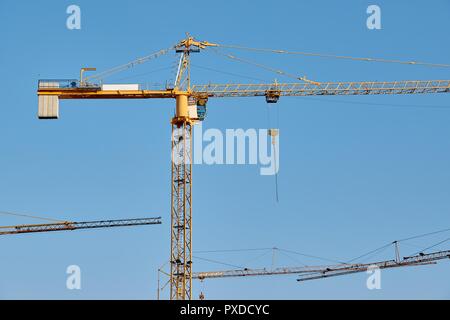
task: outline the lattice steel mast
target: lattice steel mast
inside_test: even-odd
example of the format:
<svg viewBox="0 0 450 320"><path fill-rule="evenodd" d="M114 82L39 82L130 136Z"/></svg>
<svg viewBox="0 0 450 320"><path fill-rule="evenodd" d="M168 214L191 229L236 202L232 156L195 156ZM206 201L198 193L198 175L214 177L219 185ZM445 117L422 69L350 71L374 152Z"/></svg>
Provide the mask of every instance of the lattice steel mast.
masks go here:
<svg viewBox="0 0 450 320"><path fill-rule="evenodd" d="M196 100L190 99L190 54L196 52L205 47L205 43L200 43L189 36L175 47L176 52L181 54L175 82L176 100L176 107L175 114L171 121L172 127L172 152L171 189L171 244L170 267L170 299L175 300L191 299L192 295L192 127L197 119Z"/></svg>

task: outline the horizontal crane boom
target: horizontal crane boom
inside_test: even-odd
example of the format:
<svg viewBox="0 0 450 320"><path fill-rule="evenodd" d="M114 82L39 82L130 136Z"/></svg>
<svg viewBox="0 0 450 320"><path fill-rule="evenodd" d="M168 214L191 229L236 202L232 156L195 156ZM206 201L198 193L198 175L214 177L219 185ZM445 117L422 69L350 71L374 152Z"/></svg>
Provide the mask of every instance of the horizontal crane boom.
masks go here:
<svg viewBox="0 0 450 320"><path fill-rule="evenodd" d="M322 271L315 274L310 274L302 275L296 280L300 281L304 281L317 279L329 277L349 274L363 272L367 271L367 270L376 266L380 269L394 268L398 267L415 266L425 265L430 264L434 264L438 260L450 258L450 250L446 250L448 251L443 251L426 254L422 253L418 255L410 257L406 257L401 261L390 260L372 263L362 264L355 264L348 267L345 267Z"/></svg>
<svg viewBox="0 0 450 320"><path fill-rule="evenodd" d="M82 229L104 228L115 227L119 227L143 225L161 224L161 217L157 217L153 218L122 219L116 220L106 220L82 222L67 222L43 224L34 224L10 226L0 227L0 235L4 235L28 233L58 231L62 231Z"/></svg>
<svg viewBox="0 0 450 320"><path fill-rule="evenodd" d="M301 277L299 281L309 280L331 276L365 271L372 266L376 266L382 269L387 268L422 265L432 263L435 261L443 259L450 258L450 250L426 254L421 254L409 257L405 257L402 261L389 260L364 264L347 264L316 266L290 267L281 267L270 270L266 269L251 269L199 272L193 273L193 279L197 279L201 280L209 278L240 277L249 276L279 275L294 274L299 274Z"/></svg>
<svg viewBox="0 0 450 320"><path fill-rule="evenodd" d="M415 80L413 81L373 82L324 82L317 85L309 83L283 83L261 84L216 84L192 85L192 92L179 91L174 89L160 90L102 90L101 87L56 87L39 86L38 91L38 95L58 96L61 99L125 99L174 98L179 94L185 94L202 97L242 97L265 96L268 94L277 94L281 96L348 95L405 94L434 93L443 93L450 92L450 80L429 80L425 81Z"/></svg>
<svg viewBox="0 0 450 320"><path fill-rule="evenodd" d="M240 84L220 84L194 85L192 88L193 92L210 97L240 97L263 96L270 94L281 96L310 96L333 95L366 95L389 94L406 94L429 93L439 93L450 92L450 80L429 80L425 81L415 80L414 81L370 82L325 82L317 84L307 83Z"/></svg>

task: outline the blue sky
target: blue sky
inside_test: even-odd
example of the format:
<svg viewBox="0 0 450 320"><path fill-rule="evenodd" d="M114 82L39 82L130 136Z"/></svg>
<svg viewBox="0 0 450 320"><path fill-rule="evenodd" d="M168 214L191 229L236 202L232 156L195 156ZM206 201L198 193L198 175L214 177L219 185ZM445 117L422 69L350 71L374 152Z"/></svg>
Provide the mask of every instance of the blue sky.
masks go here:
<svg viewBox="0 0 450 320"><path fill-rule="evenodd" d="M2 95L0 126L0 209L76 221L162 215L163 225L122 229L53 233L3 237L1 241L0 290L1 299L154 299L156 295L157 268L168 260L170 221L170 121L174 102L154 100L132 101L62 101L58 121L38 121L36 87L39 78L77 78L80 67L89 66L104 70L169 46L184 38L186 31L201 40L237 45L379 58L449 63L448 22L450 10L449 1L272 1L123 1L46 1L32 2L1 0L0 5L1 69L0 88ZM266 128L279 117L280 141L279 203L275 201L273 177L260 176L258 166L217 166L199 165L194 167L194 251L278 247L344 261L399 238L446 228L450 226L450 102L448 94L432 95L283 98L269 110L263 98L210 99L204 128ZM243 279L211 280L195 284L194 294L204 291L206 298L329 299L450 299L449 264L445 261L435 266L406 268L382 272L382 290L367 290L365 274L298 283L295 276ZM408 80L449 79L449 69L295 56L285 56L235 51L236 55L320 81ZM193 83L227 82L292 81L259 69L233 62L205 52L193 56ZM169 69L175 61L175 53L110 78L111 82L159 84L174 78ZM206 254L199 252L194 256L252 267L272 264L270 253L260 258L258 251L236 253ZM66 266L77 263L82 269L82 290L66 290ZM366 7L377 3L382 9L382 30L366 29ZM81 30L66 29L66 9L71 3L81 6ZM401 249L404 256L446 237L442 235L410 243ZM322 264L327 262L278 255L276 265L296 265L295 258L307 264ZM193 264L196 271L231 268L197 259ZM0 216L0 225L36 222L31 220ZM204 67L250 77L256 80L212 71ZM373 259L393 258L391 250Z"/></svg>

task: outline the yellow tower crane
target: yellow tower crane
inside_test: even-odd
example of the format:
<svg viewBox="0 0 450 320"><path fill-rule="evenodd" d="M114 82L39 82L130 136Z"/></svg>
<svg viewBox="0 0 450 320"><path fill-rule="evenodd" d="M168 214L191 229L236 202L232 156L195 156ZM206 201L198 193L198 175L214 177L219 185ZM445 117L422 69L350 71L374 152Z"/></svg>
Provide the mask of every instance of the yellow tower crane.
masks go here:
<svg viewBox="0 0 450 320"><path fill-rule="evenodd" d="M192 126L204 118L206 104L209 98L234 97L265 97L267 103L276 103L281 96L353 95L406 94L433 93L450 93L450 80L404 81L382 82L315 82L302 77L293 76L281 71L254 64L279 74L293 77L298 82L290 83L246 84L215 84L191 85L190 76L190 54L209 48L214 49L225 46L204 41L198 41L190 36L171 47L98 74L83 78L83 71L94 71L90 68L83 68L80 80L39 80L38 87L39 110L37 115L41 119L57 119L59 115L59 99L156 99L167 98L175 100L176 110L171 122L172 128L171 225L170 286L170 298L180 300L191 299L192 295L192 158L191 150L192 142ZM174 85L163 90L143 90L137 85L98 85L94 81L158 57L173 50L181 55ZM249 62L231 55L224 55L228 58L243 62ZM284 53L280 49L273 52Z"/></svg>

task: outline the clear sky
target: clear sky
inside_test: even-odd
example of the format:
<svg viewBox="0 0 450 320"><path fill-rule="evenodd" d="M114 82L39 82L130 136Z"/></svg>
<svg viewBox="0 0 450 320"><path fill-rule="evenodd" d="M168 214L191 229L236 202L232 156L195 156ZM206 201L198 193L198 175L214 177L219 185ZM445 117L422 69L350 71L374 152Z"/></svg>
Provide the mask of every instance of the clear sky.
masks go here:
<svg viewBox="0 0 450 320"><path fill-rule="evenodd" d="M37 234L2 237L0 244L0 298L49 299L155 299L158 268L169 259L170 209L170 117L173 112L173 101L146 100L138 101L62 101L59 121L37 120L37 80L41 78L78 78L80 67L96 67L101 71L169 46L184 38L186 31L201 40L242 46L450 64L450 45L448 41L450 2L446 0L420 1L322 1L133 1L0 1L1 116L0 121L0 210L18 212L78 221L99 219L162 216L163 224L158 226ZM251 251L207 254L198 251L278 247L341 261L345 261L397 239L450 227L450 94L432 95L283 98L269 110L263 98L210 99L204 128L268 128L279 118L280 146L279 203L275 201L274 176L261 176L257 165L194 165L193 244L196 257L249 267L271 266L271 251ZM365 274L299 283L292 276L195 282L194 296L204 291L206 298L329 299L450 299L449 263L445 261L433 266L398 269L382 272L382 290L367 290ZM404 80L450 79L449 68L443 68L231 51L237 55L319 81ZM229 82L293 81L281 76L205 52L193 56L192 79L194 83ZM163 84L173 78L174 52L107 80L114 82ZM82 270L82 290L66 290L66 267L76 263ZM412 241L399 249L404 256L445 238L449 233ZM330 262L278 253L275 265L322 264ZM81 7L81 30L66 29L67 7L73 3ZM372 4L380 5L382 30L368 30L366 7ZM194 259L194 271L233 268ZM0 216L0 225L40 222L29 219ZM392 249L372 259L394 258ZM448 249L448 243L432 249Z"/></svg>

